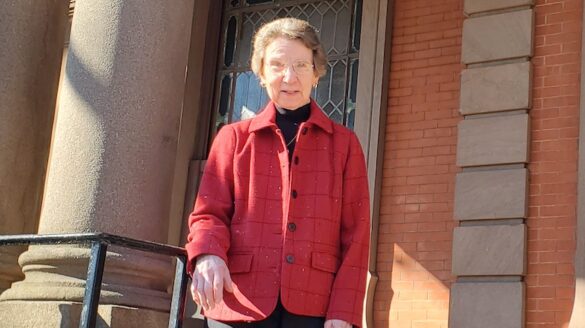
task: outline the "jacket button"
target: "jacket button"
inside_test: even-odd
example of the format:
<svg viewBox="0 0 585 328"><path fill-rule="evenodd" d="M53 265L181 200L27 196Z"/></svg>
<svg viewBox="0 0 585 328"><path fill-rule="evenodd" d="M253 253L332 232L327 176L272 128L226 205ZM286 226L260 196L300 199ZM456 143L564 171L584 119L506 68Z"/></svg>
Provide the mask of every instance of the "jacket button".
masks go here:
<svg viewBox="0 0 585 328"><path fill-rule="evenodd" d="M303 127L302 131L300 132L304 135L306 135L308 130L307 127Z"/></svg>
<svg viewBox="0 0 585 328"><path fill-rule="evenodd" d="M294 164L297 165L299 164L299 157L297 156L295 156L294 160Z"/></svg>
<svg viewBox="0 0 585 328"><path fill-rule="evenodd" d="M286 256L286 262L290 264L294 263L294 255L293 255L290 254Z"/></svg>
<svg viewBox="0 0 585 328"><path fill-rule="evenodd" d="M298 195L296 190L292 190L292 197L296 199Z"/></svg>
<svg viewBox="0 0 585 328"><path fill-rule="evenodd" d="M288 226L288 230L292 232L296 231L297 226L296 225L295 223L288 223L287 228Z"/></svg>

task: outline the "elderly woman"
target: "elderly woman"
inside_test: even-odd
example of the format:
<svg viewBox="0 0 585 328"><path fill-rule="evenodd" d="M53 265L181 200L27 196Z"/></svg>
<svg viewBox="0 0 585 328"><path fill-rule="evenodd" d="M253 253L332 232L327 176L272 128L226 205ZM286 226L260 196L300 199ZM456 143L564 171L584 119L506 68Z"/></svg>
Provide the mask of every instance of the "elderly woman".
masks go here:
<svg viewBox="0 0 585 328"><path fill-rule="evenodd" d="M251 67L266 89L270 101L259 115L252 119L224 126L218 133L211 149L192 214L189 219L190 231L186 247L189 257L188 271L193 277L191 289L193 298L203 309L208 327L348 327L361 325L367 268L369 233L369 202L365 162L359 141L352 131L330 120L310 97L311 91L326 71L326 57L315 30L306 21L285 17L264 25L255 36Z"/></svg>

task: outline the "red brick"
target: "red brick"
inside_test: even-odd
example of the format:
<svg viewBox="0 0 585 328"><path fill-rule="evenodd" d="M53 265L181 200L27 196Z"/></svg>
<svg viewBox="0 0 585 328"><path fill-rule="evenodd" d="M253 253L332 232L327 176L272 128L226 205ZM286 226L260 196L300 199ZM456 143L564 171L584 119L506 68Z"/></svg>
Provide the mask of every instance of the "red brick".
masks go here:
<svg viewBox="0 0 585 328"><path fill-rule="evenodd" d="M545 323L553 323L555 318L555 316L554 312L544 311L527 311L526 314L526 321L528 322L532 322L539 323L539 327L543 327L541 325Z"/></svg>
<svg viewBox="0 0 585 328"><path fill-rule="evenodd" d="M391 81L387 122L380 223L380 243L385 249L378 252L385 257L380 263L385 272L378 271L383 282L392 279L392 290L395 294L389 306L389 298L376 297L376 302L383 302L375 309L389 309L386 314L377 316L375 322L382 327L447 327L448 311L448 287L454 278L450 275L452 231L455 224L452 217L454 181L458 169L455 165L457 124L461 118L458 112L460 75L463 66L460 62L463 10L461 1L449 0L429 3L425 0L400 0L395 3L395 24L390 77ZM388 293L388 286L384 285L382 290ZM438 298L441 302L433 302L431 298ZM392 244L398 250L393 253Z"/></svg>

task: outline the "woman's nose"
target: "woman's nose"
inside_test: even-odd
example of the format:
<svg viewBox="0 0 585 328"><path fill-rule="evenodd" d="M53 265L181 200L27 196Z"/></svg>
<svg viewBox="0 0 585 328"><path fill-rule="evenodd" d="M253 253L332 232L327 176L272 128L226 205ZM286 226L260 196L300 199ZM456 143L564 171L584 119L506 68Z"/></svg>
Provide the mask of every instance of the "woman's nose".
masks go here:
<svg viewBox="0 0 585 328"><path fill-rule="evenodd" d="M287 66L283 72L283 81L288 83L293 81L296 77L296 73L293 68L292 66Z"/></svg>

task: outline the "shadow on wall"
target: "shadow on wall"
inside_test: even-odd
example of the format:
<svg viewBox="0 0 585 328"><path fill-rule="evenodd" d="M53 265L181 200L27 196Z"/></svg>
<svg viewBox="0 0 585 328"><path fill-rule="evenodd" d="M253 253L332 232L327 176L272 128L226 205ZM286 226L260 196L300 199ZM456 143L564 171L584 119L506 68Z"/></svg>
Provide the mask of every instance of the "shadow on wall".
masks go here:
<svg viewBox="0 0 585 328"><path fill-rule="evenodd" d="M380 252L390 252L383 258L392 259L386 262L378 261L379 281L376 290L377 317L375 321L381 325L401 327L411 326L416 324L435 323L447 324L448 320L449 300L449 288L443 281L450 279L442 275L450 275L450 268L445 268L445 261L441 259L423 258L415 259L408 254L408 244L394 243L392 249L380 250Z"/></svg>

